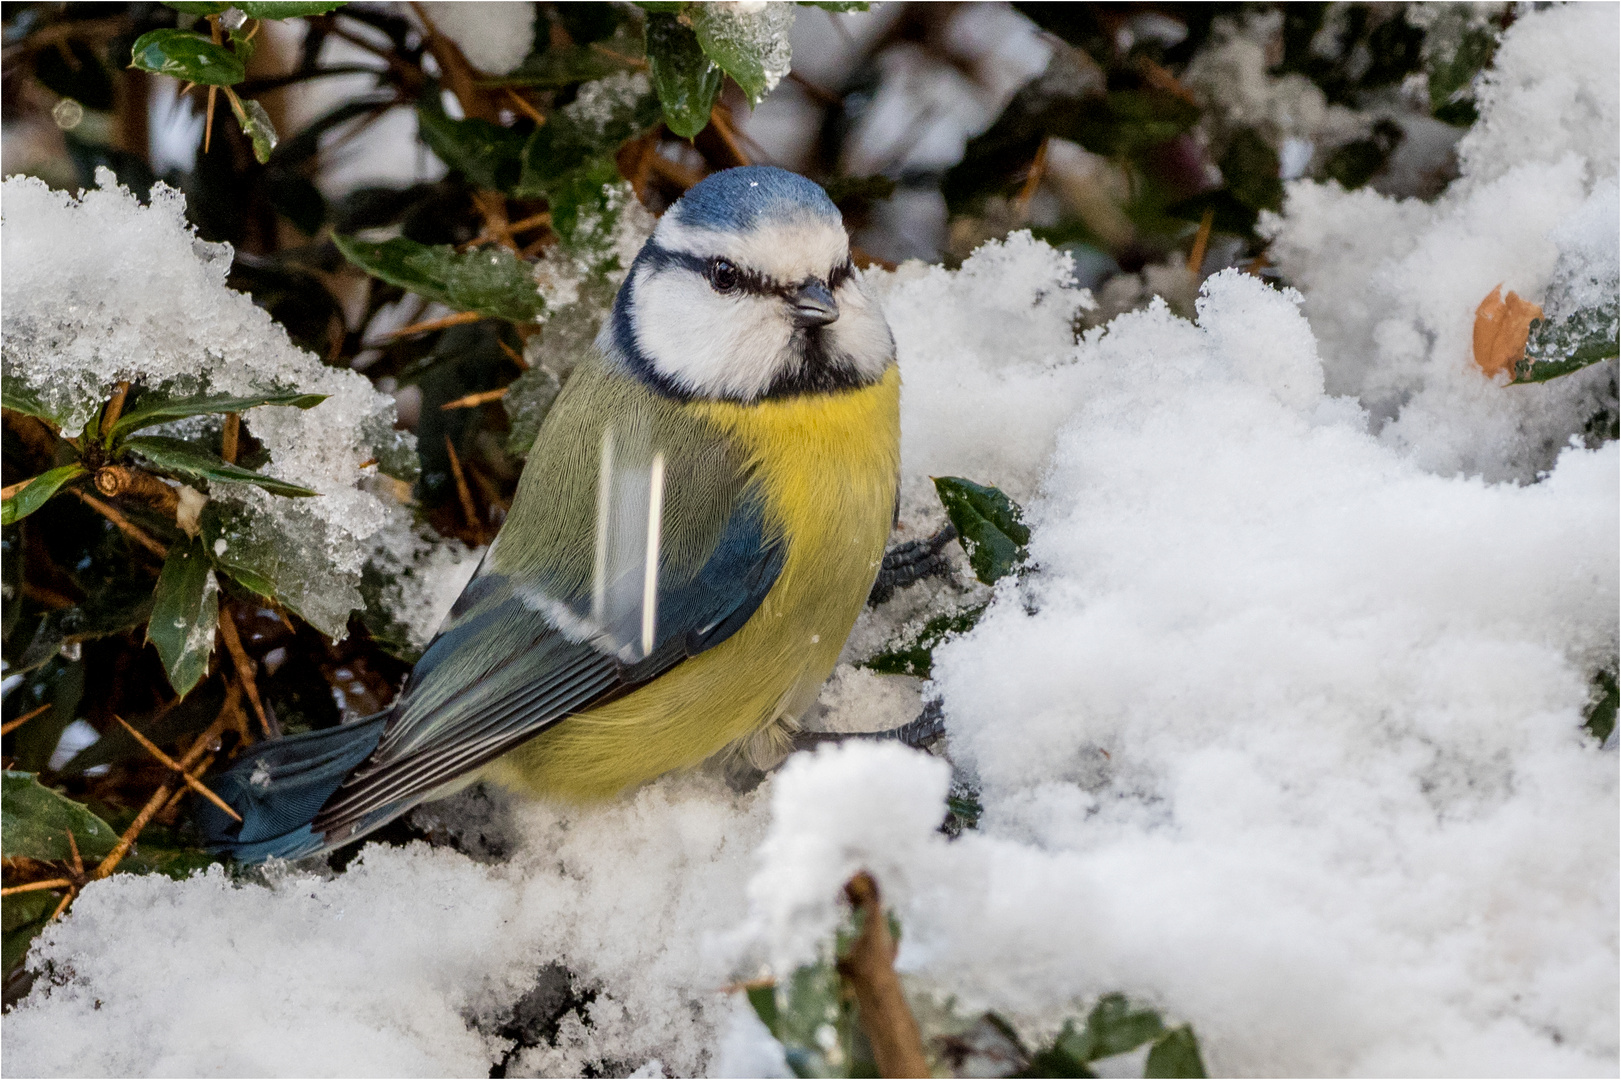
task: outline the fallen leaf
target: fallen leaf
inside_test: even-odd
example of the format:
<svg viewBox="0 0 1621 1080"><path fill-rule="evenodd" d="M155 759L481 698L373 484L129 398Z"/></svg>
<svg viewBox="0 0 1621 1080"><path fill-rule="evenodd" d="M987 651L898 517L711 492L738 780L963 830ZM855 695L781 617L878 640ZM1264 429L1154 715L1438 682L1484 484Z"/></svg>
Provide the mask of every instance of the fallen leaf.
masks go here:
<svg viewBox="0 0 1621 1080"><path fill-rule="evenodd" d="M1531 322L1544 316L1541 307L1524 300L1511 290L1503 299L1500 283L1481 303L1477 309L1473 333L1473 351L1475 362L1488 377L1494 377L1501 372L1512 372L1515 365L1524 355Z"/></svg>

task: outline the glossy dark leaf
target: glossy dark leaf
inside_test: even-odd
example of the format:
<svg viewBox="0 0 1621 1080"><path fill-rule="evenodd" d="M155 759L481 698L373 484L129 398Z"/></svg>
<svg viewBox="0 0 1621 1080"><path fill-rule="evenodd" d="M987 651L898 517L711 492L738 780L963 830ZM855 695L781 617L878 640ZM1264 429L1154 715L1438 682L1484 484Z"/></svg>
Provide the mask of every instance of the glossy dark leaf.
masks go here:
<svg viewBox="0 0 1621 1080"><path fill-rule="evenodd" d="M937 616L927 621L915 636L885 650L862 662L861 666L882 674L908 675L920 678L929 678L932 673L932 653L936 647L953 637L965 633L975 625L988 606L981 604L958 611Z"/></svg>
<svg viewBox="0 0 1621 1080"><path fill-rule="evenodd" d="M1168 1032L1151 1046L1144 1068L1144 1078L1205 1078L1207 1074L1196 1038L1190 1027L1184 1025Z"/></svg>
<svg viewBox="0 0 1621 1080"><path fill-rule="evenodd" d="M135 397L114 425L111 434L115 440L133 431L189 416L235 412L268 405L309 409L326 400L327 395L302 393L294 391L270 392L240 396L221 394L168 397L160 393L147 392Z"/></svg>
<svg viewBox="0 0 1621 1080"><path fill-rule="evenodd" d="M164 0L164 6L188 14L204 16L214 14L221 14L234 5L217 0Z"/></svg>
<svg viewBox="0 0 1621 1080"><path fill-rule="evenodd" d="M530 267L505 248L490 248L460 253L448 245L428 246L400 237L379 244L350 237L334 235L334 242L348 259L372 275L453 308L517 322L532 322L545 310Z"/></svg>
<svg viewBox="0 0 1621 1080"><path fill-rule="evenodd" d="M189 692L206 674L215 639L219 615L218 587L201 540L191 539L172 545L157 584L152 612L147 629L147 639L156 647L174 690L182 696Z"/></svg>
<svg viewBox="0 0 1621 1080"><path fill-rule="evenodd" d="M52 609L41 618L30 643L18 662L18 667L28 669L44 662L57 653L64 644L109 636L139 627L146 622L150 612L152 592L149 579L132 574L120 574L109 577L99 589L82 604Z"/></svg>
<svg viewBox="0 0 1621 1080"><path fill-rule="evenodd" d="M267 476L227 462L219 456L183 440L157 436L138 436L125 440L123 447L138 456L154 471L181 479L243 483L253 484L273 494L289 497L313 497L320 494L311 489Z"/></svg>
<svg viewBox="0 0 1621 1080"><path fill-rule="evenodd" d="M174 29L151 30L137 39L132 49L132 67L205 85L228 86L241 82L246 75L240 58L227 49L198 34Z"/></svg>
<svg viewBox="0 0 1621 1080"><path fill-rule="evenodd" d="M1152 1010L1133 1007L1123 994L1111 994L1103 996L1089 1014L1083 1031L1069 1033L1066 1045L1086 1062L1128 1052L1162 1035L1165 1029L1159 1014Z"/></svg>
<svg viewBox="0 0 1621 1080"><path fill-rule="evenodd" d="M9 525L30 515L41 507L65 484L86 472L81 464L73 463L52 469L36 477L14 495L0 503L0 525Z"/></svg>
<svg viewBox="0 0 1621 1080"><path fill-rule="evenodd" d="M689 11L693 31L705 55L718 67L733 78L745 94L751 106L758 105L765 95L770 84L765 65L765 57L738 33L737 21L740 17L733 5L697 4Z"/></svg>
<svg viewBox="0 0 1621 1080"><path fill-rule="evenodd" d="M723 81L723 72L705 52L693 30L681 24L673 14L654 13L649 15L646 26L646 50L652 82L662 107L666 125L680 138L693 138L706 126Z"/></svg>
<svg viewBox="0 0 1621 1080"><path fill-rule="evenodd" d="M7 409L45 420L60 427L63 418L46 405L38 393L15 375L0 372L0 405Z"/></svg>
<svg viewBox="0 0 1621 1080"><path fill-rule="evenodd" d="M325 14L344 6L345 0L262 0L258 2L243 0L233 5L252 18L276 20Z"/></svg>
<svg viewBox="0 0 1621 1080"><path fill-rule="evenodd" d="M82 804L71 800L40 784L35 773L6 770L3 776L3 790L0 794L0 845L6 858L25 857L44 861L72 859L73 847L67 837L71 831L81 857L87 860L98 859L110 852L117 842L119 836L108 824Z"/></svg>
<svg viewBox="0 0 1621 1080"><path fill-rule="evenodd" d="M1427 59L1428 85L1432 114L1446 122L1466 126L1474 121L1476 112L1473 101L1473 81L1492 59L1497 46L1497 36L1487 27L1470 26L1459 35L1456 45L1452 50L1435 49ZM1433 47L1426 41L1426 52Z"/></svg>
<svg viewBox="0 0 1621 1080"><path fill-rule="evenodd" d="M0 915L3 919L3 946L0 950L0 970L8 972L24 957L33 940L46 925L50 916L61 899L57 892L42 890L9 896L0 901Z"/></svg>
<svg viewBox="0 0 1621 1080"><path fill-rule="evenodd" d="M979 580L989 585L1012 571L1024 561L1030 532L1022 520L1022 510L998 489L956 477L933 478L938 495L959 535L959 539Z"/></svg>
<svg viewBox="0 0 1621 1080"><path fill-rule="evenodd" d="M527 133L475 118L456 120L445 112L436 89L430 88L418 104L418 121L421 138L445 164L461 173L476 186L499 191L511 191L518 185L522 172L522 157L529 137Z"/></svg>
<svg viewBox="0 0 1621 1080"><path fill-rule="evenodd" d="M1612 300L1600 306L1580 309L1559 320L1540 319L1532 322L1523 358L1515 364L1513 383L1530 383L1547 381L1617 356L1621 351L1621 306Z"/></svg>

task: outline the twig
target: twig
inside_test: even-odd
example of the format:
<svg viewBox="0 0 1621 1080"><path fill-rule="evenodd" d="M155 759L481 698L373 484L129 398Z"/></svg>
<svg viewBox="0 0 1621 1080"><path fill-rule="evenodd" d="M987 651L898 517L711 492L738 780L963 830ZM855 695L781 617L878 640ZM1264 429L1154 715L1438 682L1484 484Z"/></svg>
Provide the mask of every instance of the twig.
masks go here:
<svg viewBox="0 0 1621 1080"><path fill-rule="evenodd" d="M505 206L505 197L498 192L479 190L471 192L472 201L485 221L484 233L497 242L515 251L519 247L512 237Z"/></svg>
<svg viewBox="0 0 1621 1080"><path fill-rule="evenodd" d="M1213 224L1213 208L1207 208L1204 213L1190 253L1187 265L1189 273L1197 276L1202 266Z"/></svg>
<svg viewBox="0 0 1621 1080"><path fill-rule="evenodd" d="M497 338L497 343L501 350L522 370L528 370L529 364L522 354L512 348L499 338Z"/></svg>
<svg viewBox="0 0 1621 1080"><path fill-rule="evenodd" d="M50 709L54 703L48 702L7 723L0 727L0 736L8 735L19 728L28 721Z"/></svg>
<svg viewBox="0 0 1621 1080"><path fill-rule="evenodd" d="M648 156L648 166L653 173L685 190L694 186L703 179L703 175L695 171L670 160L655 149Z"/></svg>
<svg viewBox="0 0 1621 1080"><path fill-rule="evenodd" d="M222 458L229 463L236 463L240 433L240 413L231 412L226 414L222 436Z"/></svg>
<svg viewBox="0 0 1621 1080"><path fill-rule="evenodd" d="M254 709L257 718L266 738L271 739L279 737L262 704L255 680L256 663L245 653L235 624L228 607L220 613L219 627L220 632L237 671L241 685Z"/></svg>
<svg viewBox="0 0 1621 1080"><path fill-rule="evenodd" d="M55 908L47 921L53 921L59 917L76 897L78 892L77 886L73 885Z"/></svg>
<svg viewBox="0 0 1621 1080"><path fill-rule="evenodd" d="M1026 216L1029 204L1038 189L1045 172L1049 143L1050 139L1044 137L1030 166L1025 180L1015 200L1015 206L1021 219Z"/></svg>
<svg viewBox="0 0 1621 1080"><path fill-rule="evenodd" d="M441 405L441 410L449 410L476 407L501 398L507 393L508 387L502 387L496 389L469 394L463 397Z"/></svg>
<svg viewBox="0 0 1621 1080"><path fill-rule="evenodd" d="M544 126L547 121L545 115L541 113L520 93L512 87L504 88L506 94L518 109L535 122L537 126Z"/></svg>
<svg viewBox="0 0 1621 1080"><path fill-rule="evenodd" d="M0 889L0 897L9 896L26 892L50 890L70 887L74 884L69 878L57 878L41 881L30 882L22 885L13 886Z"/></svg>
<svg viewBox="0 0 1621 1080"><path fill-rule="evenodd" d="M125 380L117 383L115 390L104 412L100 428L100 433L103 438L107 438L120 416L125 403L130 386L130 382Z"/></svg>
<svg viewBox="0 0 1621 1080"><path fill-rule="evenodd" d="M475 311L463 311L437 319L417 323L391 331L386 336L389 340L420 333L424 333L479 321L485 316Z"/></svg>
<svg viewBox="0 0 1621 1080"><path fill-rule="evenodd" d="M477 518L475 507L462 465L451 438L446 434L445 441L460 502L470 530L474 532L475 536L482 537L482 529Z"/></svg>
<svg viewBox="0 0 1621 1080"><path fill-rule="evenodd" d="M489 98L481 92L475 79L475 70L457 45L438 30L420 3L413 2L409 5L425 29L428 49L439 65L445 84L460 101L465 117L498 122L498 116Z"/></svg>
<svg viewBox="0 0 1621 1080"><path fill-rule="evenodd" d="M152 504L165 514L173 515L180 500L176 489L148 473L122 465L109 465L97 470L94 479L95 487L102 495L111 498L128 495L140 498Z"/></svg>
<svg viewBox="0 0 1621 1080"><path fill-rule="evenodd" d="M188 773L182 766L121 717L115 714L114 718L150 753L166 766L179 774L183 782L194 791L208 799L238 822L242 821L240 815L210 789Z"/></svg>
<svg viewBox="0 0 1621 1080"><path fill-rule="evenodd" d="M589 47L612 59L636 69L641 70L647 69L649 65L647 60L626 55L613 50L598 42L593 42Z"/></svg>
<svg viewBox="0 0 1621 1080"><path fill-rule="evenodd" d="M875 1062L882 1077L927 1077L931 1075L923 1054L920 1030L910 1010L893 967L896 946L880 902L877 885L869 873L860 872L848 882L844 891L862 921L861 932L847 953L839 958L838 970L853 991L857 1001L861 1026L872 1046Z"/></svg>
<svg viewBox="0 0 1621 1080"><path fill-rule="evenodd" d="M130 522L114 508L77 488L70 488L69 490L88 505L106 517L127 536L161 559L167 558L167 548Z"/></svg>
<svg viewBox="0 0 1621 1080"><path fill-rule="evenodd" d="M752 163L750 158L739 145L733 126L730 111L718 102L712 109L710 120L713 127L728 151L735 158L735 164L745 166Z"/></svg>

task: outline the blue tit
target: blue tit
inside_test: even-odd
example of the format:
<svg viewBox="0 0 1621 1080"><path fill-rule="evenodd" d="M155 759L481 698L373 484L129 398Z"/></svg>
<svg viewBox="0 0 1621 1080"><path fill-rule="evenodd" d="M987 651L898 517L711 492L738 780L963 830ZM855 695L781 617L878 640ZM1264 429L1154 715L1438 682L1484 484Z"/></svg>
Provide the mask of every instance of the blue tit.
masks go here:
<svg viewBox="0 0 1621 1080"><path fill-rule="evenodd" d="M240 825L206 804L201 819L213 848L245 861L316 854L366 834L422 802L444 796L480 777L536 797L574 802L604 799L640 782L729 753L760 764L779 756L832 669L879 569L897 505L900 380L891 335L874 295L854 264L840 214L818 185L778 168L745 166L709 176L672 205L634 261L598 338L567 380L531 449L508 519L391 708L375 718L252 746L215 785L242 816Z"/></svg>

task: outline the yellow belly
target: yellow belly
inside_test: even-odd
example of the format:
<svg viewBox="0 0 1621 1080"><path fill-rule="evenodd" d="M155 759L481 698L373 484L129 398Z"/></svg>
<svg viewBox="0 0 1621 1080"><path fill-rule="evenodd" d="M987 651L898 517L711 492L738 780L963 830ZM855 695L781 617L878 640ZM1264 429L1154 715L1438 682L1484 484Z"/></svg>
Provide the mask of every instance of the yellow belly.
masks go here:
<svg viewBox="0 0 1621 1080"><path fill-rule="evenodd" d="M879 384L857 391L801 397L748 406L709 402L696 406L745 449L765 495L767 512L790 540L780 577L752 618L732 637L627 696L568 719L493 763L485 774L497 782L542 796L578 802L599 799L671 770L695 765L775 722L796 720L817 698L868 595L892 525L899 463L899 374L893 365Z"/></svg>

